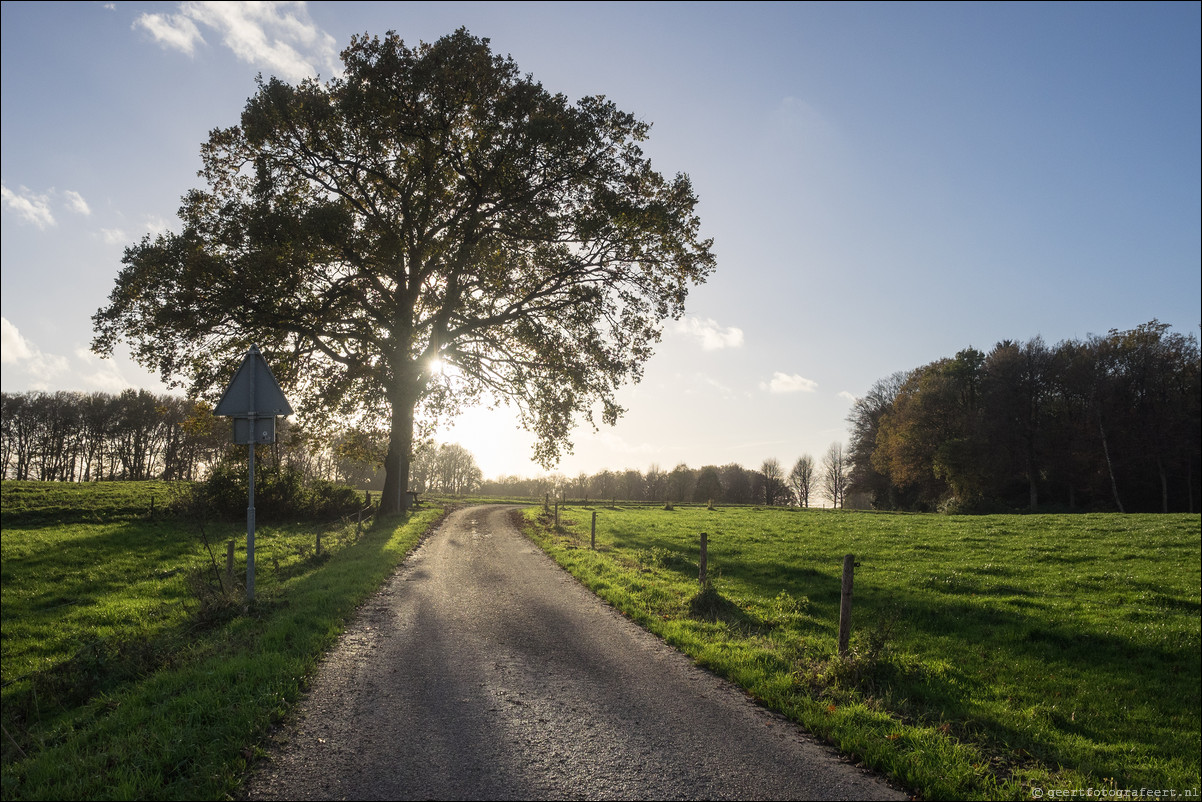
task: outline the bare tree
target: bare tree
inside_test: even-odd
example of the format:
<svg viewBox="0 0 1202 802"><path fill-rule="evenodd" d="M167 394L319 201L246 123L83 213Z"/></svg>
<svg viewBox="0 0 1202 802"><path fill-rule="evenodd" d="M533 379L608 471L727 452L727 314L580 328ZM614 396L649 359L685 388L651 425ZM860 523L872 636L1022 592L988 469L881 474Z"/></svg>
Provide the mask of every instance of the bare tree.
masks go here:
<svg viewBox="0 0 1202 802"><path fill-rule="evenodd" d="M789 485L796 497L799 505L808 509L813 490L815 465L813 457L807 454L799 458L793 467L788 478Z"/></svg>
<svg viewBox="0 0 1202 802"><path fill-rule="evenodd" d="M667 484L667 476L657 464L653 463L649 467L645 475L645 480L646 496L648 500L654 502L662 500L666 492Z"/></svg>
<svg viewBox="0 0 1202 802"><path fill-rule="evenodd" d="M843 444L835 441L829 447L823 459L821 481L821 491L823 496L832 502L833 507L842 507L845 500L848 478L849 466Z"/></svg>

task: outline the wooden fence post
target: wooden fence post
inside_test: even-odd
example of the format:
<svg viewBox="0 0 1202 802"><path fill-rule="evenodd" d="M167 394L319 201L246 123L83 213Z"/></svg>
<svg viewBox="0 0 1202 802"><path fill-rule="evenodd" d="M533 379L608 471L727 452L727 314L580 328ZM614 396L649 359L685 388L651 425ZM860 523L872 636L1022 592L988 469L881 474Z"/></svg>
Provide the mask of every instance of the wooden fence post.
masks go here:
<svg viewBox="0 0 1202 802"><path fill-rule="evenodd" d="M554 526L557 527L559 526L559 500L557 499L554 506Z"/></svg>
<svg viewBox="0 0 1202 802"><path fill-rule="evenodd" d="M316 556L320 557L321 553L321 532L319 528L316 533L316 539L315 552Z"/></svg>
<svg viewBox="0 0 1202 802"><path fill-rule="evenodd" d="M843 566L838 641L838 652L840 656L847 656L849 645L851 626L852 593L855 561L852 553L844 556Z"/></svg>
<svg viewBox="0 0 1202 802"><path fill-rule="evenodd" d="M708 584L708 573L707 569L708 557L707 553L708 541L708 534L703 532L700 535L699 583L703 591Z"/></svg>
<svg viewBox="0 0 1202 802"><path fill-rule="evenodd" d="M594 510L591 517L591 529L590 548L595 550L596 528L597 512Z"/></svg>

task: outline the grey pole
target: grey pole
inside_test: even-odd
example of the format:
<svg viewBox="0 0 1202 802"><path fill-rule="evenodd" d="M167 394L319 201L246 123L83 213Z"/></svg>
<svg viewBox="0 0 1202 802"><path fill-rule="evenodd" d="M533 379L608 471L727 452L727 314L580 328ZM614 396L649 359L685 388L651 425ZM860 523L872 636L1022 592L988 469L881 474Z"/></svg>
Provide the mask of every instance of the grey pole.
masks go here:
<svg viewBox="0 0 1202 802"><path fill-rule="evenodd" d="M249 490L247 514L247 571L246 592L248 601L254 601L254 548L255 526L254 484L255 443L252 438L249 447Z"/></svg>
<svg viewBox="0 0 1202 802"><path fill-rule="evenodd" d="M249 408L250 412L249 428L250 432L249 443L249 484L247 519L247 601L254 601L254 547L255 525L254 490L255 429L256 425L255 387L257 376L257 360L252 359L250 366ZM257 345L252 345L251 351L256 355L258 351Z"/></svg>

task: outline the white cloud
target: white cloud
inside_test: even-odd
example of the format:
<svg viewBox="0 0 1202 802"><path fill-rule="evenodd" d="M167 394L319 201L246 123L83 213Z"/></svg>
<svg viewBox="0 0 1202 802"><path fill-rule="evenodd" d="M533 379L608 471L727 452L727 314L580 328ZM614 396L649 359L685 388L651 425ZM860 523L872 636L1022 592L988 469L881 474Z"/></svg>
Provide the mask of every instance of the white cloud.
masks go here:
<svg viewBox="0 0 1202 802"><path fill-rule="evenodd" d="M695 337L700 341L704 350L715 350L727 348L740 348L743 344L743 331L735 327L722 327L714 320L707 318L685 317L676 323L673 328L675 332Z"/></svg>
<svg viewBox="0 0 1202 802"><path fill-rule="evenodd" d="M0 318L0 361L4 366L5 385L17 391L48 391L65 389L116 393L133 386L123 375L121 369L115 360L100 358L86 348L75 348L72 358L43 352L20 333L17 327L5 318Z"/></svg>
<svg viewBox="0 0 1202 802"><path fill-rule="evenodd" d="M26 187L20 187L20 194L15 193L6 186L0 183L0 195L4 207L13 211L22 219L33 224L42 229L55 225L55 220L50 210L48 196L34 194Z"/></svg>
<svg viewBox="0 0 1202 802"><path fill-rule="evenodd" d="M27 379L26 383L32 390L48 390L50 380L56 376L67 372L69 368L68 360L61 356L43 353L33 344L24 338L16 327L5 318L0 318L0 362L22 372Z"/></svg>
<svg viewBox="0 0 1202 802"><path fill-rule="evenodd" d="M148 31L161 46L181 51L190 56L194 53L197 43L204 44L204 40L196 24L185 16L180 14L155 14L143 13L133 24L134 28L141 27Z"/></svg>
<svg viewBox="0 0 1202 802"><path fill-rule="evenodd" d="M84 216L88 216L92 213L90 207L80 193L71 190L67 190L63 193L66 198L67 206L73 211Z"/></svg>
<svg viewBox="0 0 1202 802"><path fill-rule="evenodd" d="M167 221L158 216L149 216L145 218L144 226L148 233L152 238L160 234L166 233L169 227Z"/></svg>
<svg viewBox="0 0 1202 802"><path fill-rule="evenodd" d="M860 399L852 393L848 391L840 391L837 395L847 401L851 404L854 404Z"/></svg>
<svg viewBox="0 0 1202 802"><path fill-rule="evenodd" d="M129 240L123 229L115 229L102 228L100 231L103 241L108 245L121 245Z"/></svg>
<svg viewBox="0 0 1202 802"><path fill-rule="evenodd" d="M295 82L322 72L328 77L338 72L336 40L317 26L310 17L304 2L182 2L178 14L144 14L134 23L150 32L160 44L191 55L197 44L206 44L200 28L211 29L240 60Z"/></svg>
<svg viewBox="0 0 1202 802"><path fill-rule="evenodd" d="M118 393L132 386L130 382L125 379L115 362L111 359L101 359L89 350L82 348L76 348L75 357L86 366L87 371L78 371L77 375L81 388L87 390L114 393Z"/></svg>
<svg viewBox="0 0 1202 802"><path fill-rule="evenodd" d="M771 381L759 383L760 389L779 394L799 392L814 392L818 386L816 382L796 374L789 375L778 371L773 373Z"/></svg>
<svg viewBox="0 0 1202 802"><path fill-rule="evenodd" d="M30 345L20 334L16 327L5 318L0 318L0 364L15 364L32 356L33 351Z"/></svg>

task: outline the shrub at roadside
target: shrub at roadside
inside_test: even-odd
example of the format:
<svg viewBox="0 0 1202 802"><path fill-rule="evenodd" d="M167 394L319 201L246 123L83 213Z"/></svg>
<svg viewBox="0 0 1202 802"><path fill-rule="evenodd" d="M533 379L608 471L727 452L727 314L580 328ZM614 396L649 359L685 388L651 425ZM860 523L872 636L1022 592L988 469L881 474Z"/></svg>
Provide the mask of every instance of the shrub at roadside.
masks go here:
<svg viewBox="0 0 1202 802"><path fill-rule="evenodd" d="M265 465L256 467L254 503L257 521L311 520L331 520L354 514L364 506L364 500L354 489L318 479L306 484L301 473L293 468ZM177 511L190 513L199 504L208 516L229 521L245 518L248 498L248 475L245 466L227 463L215 467L205 481L194 486L192 497L183 497L176 505Z"/></svg>

